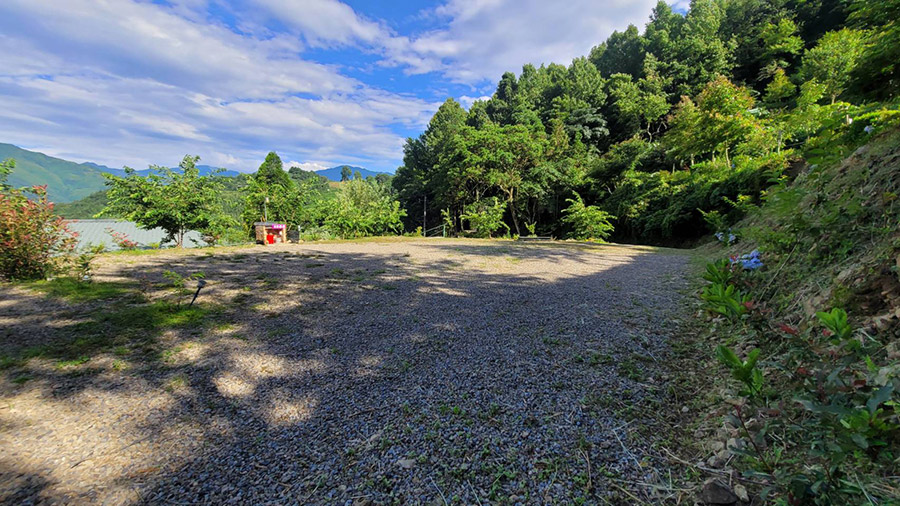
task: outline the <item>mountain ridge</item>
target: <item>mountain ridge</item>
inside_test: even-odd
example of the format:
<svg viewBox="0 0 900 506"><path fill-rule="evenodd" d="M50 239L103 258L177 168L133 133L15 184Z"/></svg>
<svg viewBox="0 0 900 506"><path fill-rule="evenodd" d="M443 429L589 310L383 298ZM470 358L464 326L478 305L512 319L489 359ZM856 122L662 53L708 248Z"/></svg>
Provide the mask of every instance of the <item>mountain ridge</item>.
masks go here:
<svg viewBox="0 0 900 506"><path fill-rule="evenodd" d="M16 167L7 181L13 186L22 187L40 185L47 185L49 200L59 203L72 203L88 197L105 188L104 172L122 177L125 173L124 169L113 168L92 162L79 163L29 150L7 143L0 143L0 160L11 158L16 160ZM364 178L391 173L368 170L362 167L347 165L338 165L330 168L311 172L325 177L332 181L341 181L341 170L345 166L350 168L352 173L359 172ZM208 175L220 169L209 165L197 165L201 175ZM226 177L235 177L244 173L236 170L222 169L219 175ZM149 168L135 171L139 176L146 176L154 170Z"/></svg>

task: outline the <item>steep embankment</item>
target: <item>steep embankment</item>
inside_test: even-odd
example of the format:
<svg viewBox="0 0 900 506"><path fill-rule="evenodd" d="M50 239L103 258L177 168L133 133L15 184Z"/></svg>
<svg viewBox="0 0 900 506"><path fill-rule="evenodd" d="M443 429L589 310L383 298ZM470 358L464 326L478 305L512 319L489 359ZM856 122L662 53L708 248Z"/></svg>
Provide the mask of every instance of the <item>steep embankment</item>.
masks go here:
<svg viewBox="0 0 900 506"><path fill-rule="evenodd" d="M700 296L704 316L694 323L706 330L681 365L693 369L685 377L684 393L693 398L687 439L696 453L683 462L703 462L694 467L716 477L735 469L742 474L740 493L747 489L779 498L787 504L893 504L900 499L895 480L900 470L900 378L900 346L897 339L900 329L900 226L900 129L893 128L846 145L830 145L850 149L850 156L819 159L804 166L792 181L785 180L766 191L761 205L747 207L748 216L734 228L736 244L710 247L706 283ZM707 483L702 496L719 493L732 497L728 484ZM754 250L759 261L743 261Z"/></svg>

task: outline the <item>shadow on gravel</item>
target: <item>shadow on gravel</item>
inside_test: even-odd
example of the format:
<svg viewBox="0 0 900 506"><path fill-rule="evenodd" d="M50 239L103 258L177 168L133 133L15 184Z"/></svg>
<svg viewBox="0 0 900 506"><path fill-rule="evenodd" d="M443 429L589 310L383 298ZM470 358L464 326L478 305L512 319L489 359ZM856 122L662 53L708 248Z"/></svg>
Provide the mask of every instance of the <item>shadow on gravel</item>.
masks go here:
<svg viewBox="0 0 900 506"><path fill-rule="evenodd" d="M123 459L139 442L169 439L172 455L157 455L166 465L138 477L124 469L100 487L124 487L135 491L128 502L359 504L394 502L409 504L444 502L631 502L631 493L651 502L664 499L647 484L659 482L658 463L641 440L628 437L641 423L640 410L656 408L663 383L656 363L665 356L666 315L674 309L686 258L616 247L432 241L391 247L395 252L332 253L327 245L206 255L185 255L118 267L112 275L161 282L167 269L185 275L202 271L208 284L200 296L202 312L193 320L147 328L120 321L130 332L109 323L109 311L98 310L77 324L110 343L85 356L84 363L37 369L25 365L9 368L0 398L24 392L60 404L81 394L139 396L148 389L166 396L166 408L109 435ZM0 502L54 498L53 471L32 475L24 463L0 459ZM20 431L0 408L0 436ZM172 440L180 425L195 428L189 441ZM64 325L52 331L63 337L72 331ZM71 469L79 462L64 461L56 464ZM29 379L13 387L10 382L26 375ZM430 262L418 258L425 253L438 257ZM88 459L108 455L91 451Z"/></svg>

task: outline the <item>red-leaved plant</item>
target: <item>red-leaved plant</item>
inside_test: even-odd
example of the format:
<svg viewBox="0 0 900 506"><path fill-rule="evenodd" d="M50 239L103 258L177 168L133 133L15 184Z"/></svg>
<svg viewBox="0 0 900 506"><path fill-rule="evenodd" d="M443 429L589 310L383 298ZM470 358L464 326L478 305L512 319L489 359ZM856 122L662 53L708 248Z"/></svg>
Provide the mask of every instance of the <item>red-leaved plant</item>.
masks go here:
<svg viewBox="0 0 900 506"><path fill-rule="evenodd" d="M11 279L40 279L53 273L74 249L76 244L75 234L69 231L62 218L53 213L54 204L47 199L46 186L35 186L29 189L20 189L8 188L0 193L0 277Z"/></svg>

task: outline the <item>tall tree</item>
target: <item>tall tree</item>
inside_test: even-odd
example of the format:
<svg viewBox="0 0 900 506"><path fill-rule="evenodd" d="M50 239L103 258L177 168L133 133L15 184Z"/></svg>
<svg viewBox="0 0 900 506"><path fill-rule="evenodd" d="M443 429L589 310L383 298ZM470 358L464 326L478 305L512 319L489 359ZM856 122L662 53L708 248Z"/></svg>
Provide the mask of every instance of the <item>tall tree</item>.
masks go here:
<svg viewBox="0 0 900 506"><path fill-rule="evenodd" d="M264 161L259 167L255 177L260 184L271 185L280 185L286 188L290 188L293 183L288 173L284 170L281 158L274 152L269 152Z"/></svg>
<svg viewBox="0 0 900 506"><path fill-rule="evenodd" d="M714 155L722 155L729 161L731 150L756 130L762 129L761 123L750 112L755 102L748 89L735 85L725 78L721 76L706 86L697 99L696 105L685 96L670 121L670 128L664 139L674 155L681 160L693 160L695 156Z"/></svg>
<svg viewBox="0 0 900 506"><path fill-rule="evenodd" d="M829 32L822 36L816 46L807 51L804 55L801 70L802 75L808 79L815 79L824 86L826 94L833 104L849 85L852 74L865 51L866 39L864 32L847 28L837 31Z"/></svg>
<svg viewBox="0 0 900 506"><path fill-rule="evenodd" d="M269 154L258 170L251 178L245 190L245 205L242 220L249 229L254 222L266 220L282 222L292 226L299 223L302 207L300 200L301 196L297 185L288 173L284 171L280 158L274 152Z"/></svg>
<svg viewBox="0 0 900 506"><path fill-rule="evenodd" d="M660 70L672 77L677 93L683 95L694 96L708 83L720 75L727 75L733 66L733 51L735 44L732 39L723 40L720 36L720 29L724 16L720 3L713 0L693 0L678 39L673 41L670 54L657 55L664 64Z"/></svg>
<svg viewBox="0 0 900 506"><path fill-rule="evenodd" d="M605 78L617 73L623 73L631 75L635 79L641 77L647 45L645 40L634 25L629 25L627 29L623 32L614 31L609 37L606 42L592 49L589 59L594 63Z"/></svg>
<svg viewBox="0 0 900 506"><path fill-rule="evenodd" d="M189 230L205 231L222 211L218 206L218 195L222 186L213 175L201 176L196 166L199 157L186 155L179 165L179 170L173 170L167 167L151 166L151 173L144 177L139 176L133 169L125 167L125 177L103 174L106 179L108 203L103 213L112 213L135 222L144 229L161 228L167 233L167 240L173 240L179 248L183 247L184 235Z"/></svg>
<svg viewBox="0 0 900 506"><path fill-rule="evenodd" d="M871 31L870 44L866 47L855 73L857 88L871 96L882 98L889 97L893 98L900 94L900 21L900 0L883 0L879 1L855 0L852 4L851 22L856 26Z"/></svg>

